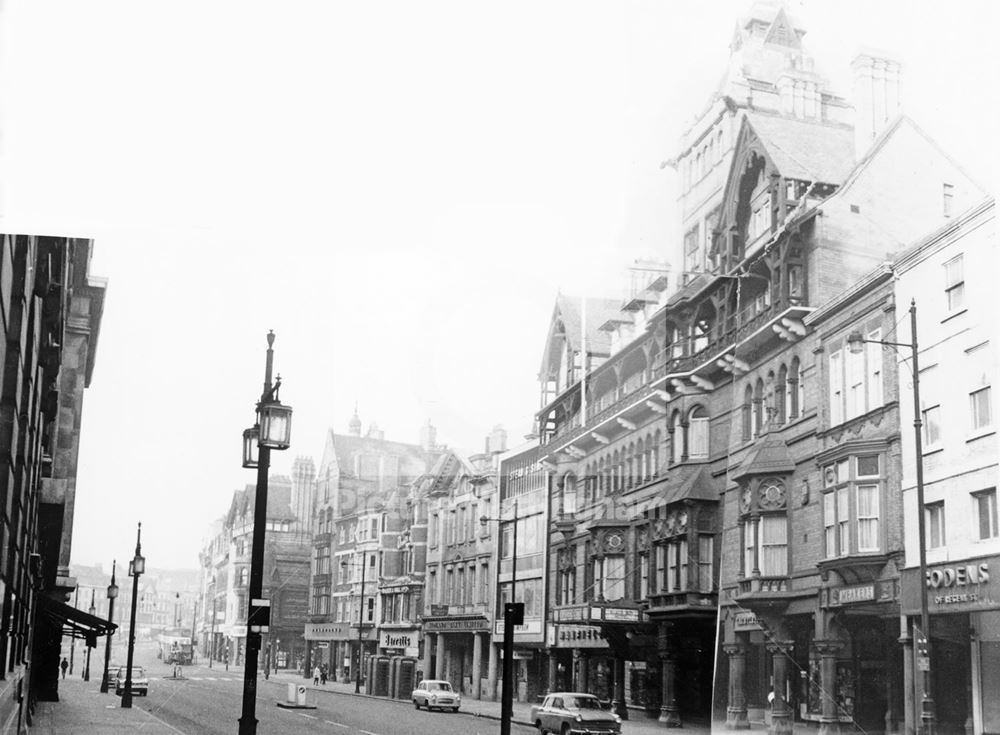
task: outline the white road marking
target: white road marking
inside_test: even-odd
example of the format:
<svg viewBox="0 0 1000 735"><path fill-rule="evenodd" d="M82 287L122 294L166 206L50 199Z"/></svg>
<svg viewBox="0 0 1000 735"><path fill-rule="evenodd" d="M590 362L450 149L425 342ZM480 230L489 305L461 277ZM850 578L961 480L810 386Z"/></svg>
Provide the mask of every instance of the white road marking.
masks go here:
<svg viewBox="0 0 1000 735"><path fill-rule="evenodd" d="M344 724L332 721L326 720L323 721L329 724L344 728L350 727Z"/></svg>
<svg viewBox="0 0 1000 735"><path fill-rule="evenodd" d="M300 716L307 718L314 719L318 719L318 717L304 713L296 713Z"/></svg>
<svg viewBox="0 0 1000 735"><path fill-rule="evenodd" d="M359 729L359 732L364 734L365 735L379 735L376 733L374 733L370 731L364 730Z"/></svg>

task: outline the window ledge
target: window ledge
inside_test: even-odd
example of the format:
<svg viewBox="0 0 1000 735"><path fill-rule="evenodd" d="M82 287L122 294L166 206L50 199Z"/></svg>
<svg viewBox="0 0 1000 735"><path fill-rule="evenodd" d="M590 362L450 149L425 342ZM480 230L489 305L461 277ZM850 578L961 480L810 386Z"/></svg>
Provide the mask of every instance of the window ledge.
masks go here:
<svg viewBox="0 0 1000 735"><path fill-rule="evenodd" d="M940 322L943 324L967 312L969 310L966 308L962 308L950 313L943 318Z"/></svg>
<svg viewBox="0 0 1000 735"><path fill-rule="evenodd" d="M966 439L966 443L970 443L977 440L991 436L996 435L996 430L991 427L982 430L970 436Z"/></svg>
<svg viewBox="0 0 1000 735"><path fill-rule="evenodd" d="M943 451L944 447L941 445L937 445L932 447L923 449L922 454L923 457L929 456Z"/></svg>

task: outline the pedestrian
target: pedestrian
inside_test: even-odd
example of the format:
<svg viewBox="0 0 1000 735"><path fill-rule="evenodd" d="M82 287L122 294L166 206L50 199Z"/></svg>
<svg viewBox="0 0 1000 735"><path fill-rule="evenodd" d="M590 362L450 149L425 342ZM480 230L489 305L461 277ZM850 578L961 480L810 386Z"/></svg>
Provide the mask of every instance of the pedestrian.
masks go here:
<svg viewBox="0 0 1000 735"><path fill-rule="evenodd" d="M328 673L328 669L325 663L321 667L321 684L325 686L327 681Z"/></svg>
<svg viewBox="0 0 1000 735"><path fill-rule="evenodd" d="M67 659L64 657L61 662L60 667L62 671L62 678L65 679L66 673L69 666Z"/></svg>
<svg viewBox="0 0 1000 735"><path fill-rule="evenodd" d="M321 670L319 666L316 666L313 671L313 686L319 685L320 682Z"/></svg>

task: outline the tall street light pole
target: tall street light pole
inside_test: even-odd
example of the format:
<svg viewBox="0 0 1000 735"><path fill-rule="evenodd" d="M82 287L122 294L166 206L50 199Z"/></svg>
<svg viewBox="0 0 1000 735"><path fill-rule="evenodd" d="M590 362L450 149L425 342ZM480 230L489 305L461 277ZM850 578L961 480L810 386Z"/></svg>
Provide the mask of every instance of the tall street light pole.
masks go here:
<svg viewBox="0 0 1000 735"><path fill-rule="evenodd" d="M358 663L355 680L355 693L360 693L363 662L364 644L363 633L365 601L365 576L367 564L367 549L362 550L361 577L361 587L359 613L358 657Z"/></svg>
<svg viewBox="0 0 1000 735"><path fill-rule="evenodd" d="M91 652L92 648L90 639L86 643L86 663L83 678L84 681L90 681L90 668ZM95 601L95 596L96 590L92 589L92 597L91 604L88 611L91 616L94 616L96 612Z"/></svg>
<svg viewBox="0 0 1000 735"><path fill-rule="evenodd" d="M511 731L513 696L513 641L515 625L523 624L524 614L524 602L516 602L517 531L518 517L518 501L514 500L513 516L511 582L511 601L504 604L504 634L502 648L502 678L500 735L510 735ZM502 549L502 531L498 535L498 555L497 574L499 579L503 548ZM484 515L479 520L483 526L489 521L495 520L500 523L502 519L491 519Z"/></svg>
<svg viewBox="0 0 1000 735"><path fill-rule="evenodd" d="M212 588L212 613L210 637L208 648L209 652L209 668L212 668L213 658L215 651L215 637L216 615L215 583L213 579Z"/></svg>
<svg viewBox="0 0 1000 735"><path fill-rule="evenodd" d="M118 588L115 582L115 577L116 561L113 561L113 569L111 577L111 581L107 589L107 596L109 601L108 622L109 630L106 639L106 645L103 675L100 690L101 693L109 693L108 681L109 663L111 653L112 639L113 627L112 629L114 606L114 601L118 593Z"/></svg>
<svg viewBox="0 0 1000 735"><path fill-rule="evenodd" d="M863 343L868 342L889 346L911 348L914 421L916 495L918 527L920 611L921 617L919 633L916 637L918 653L917 661L921 674L921 695L920 730L923 735L934 735L936 718L935 705L931 688L931 651L927 579L925 506L922 449L922 424L919 385L919 375L916 304L913 298L910 305L911 343L903 343L864 339L860 332L852 332L847 339L851 354L859 354L863 349Z"/></svg>
<svg viewBox="0 0 1000 735"><path fill-rule="evenodd" d="M262 591L268 488L268 475L271 449L288 449L292 408L279 403L277 396L281 384L280 375L272 386L274 332L270 331L267 336L265 375L262 394L257 406L257 424L243 432L243 467L256 467L257 471L251 557L242 712L239 721L239 735L255 735L257 723L255 715L258 662L262 636L269 628L270 601L262 599Z"/></svg>
<svg viewBox="0 0 1000 735"><path fill-rule="evenodd" d="M135 639L136 615L138 592L138 584L139 576L144 573L145 560L141 553L141 521L137 530L137 540L134 559L130 561L130 574L133 578L133 586L131 604L129 636L128 641L126 671L126 678L122 695L121 708L132 708L132 673Z"/></svg>

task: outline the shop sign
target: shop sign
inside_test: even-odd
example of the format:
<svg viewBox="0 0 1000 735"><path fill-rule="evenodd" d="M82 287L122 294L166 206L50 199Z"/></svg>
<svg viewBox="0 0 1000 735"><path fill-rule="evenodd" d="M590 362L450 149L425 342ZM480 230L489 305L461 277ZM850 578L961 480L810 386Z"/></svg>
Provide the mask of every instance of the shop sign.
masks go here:
<svg viewBox="0 0 1000 735"><path fill-rule="evenodd" d="M244 623L243 625L233 625L230 633L231 637L242 638L246 637L247 631L247 627Z"/></svg>
<svg viewBox="0 0 1000 735"><path fill-rule="evenodd" d="M631 608L603 608L603 619L607 621L620 622L638 622L640 618L640 610ZM592 608L592 619L601 619L600 616L595 614L601 608Z"/></svg>
<svg viewBox="0 0 1000 735"><path fill-rule="evenodd" d="M555 611L556 620L561 622L564 621L585 621L589 620L589 612L587 607L577 606L579 607L571 607L557 608Z"/></svg>
<svg viewBox="0 0 1000 735"><path fill-rule="evenodd" d="M512 660L534 660L534 650L531 649L521 650L516 649L512 651Z"/></svg>
<svg viewBox="0 0 1000 735"><path fill-rule="evenodd" d="M999 561L996 556L988 559L975 559L962 563L953 562L934 566L928 569L924 581L928 595L928 601L933 610L942 611L946 610L955 612L1000 609L1000 584L991 574L990 563ZM919 590L915 583L919 576L919 570L913 569L904 571L905 612L917 611L920 605Z"/></svg>
<svg viewBox="0 0 1000 735"><path fill-rule="evenodd" d="M556 646L566 648L605 648L609 643L602 637L600 627L585 625L557 625Z"/></svg>
<svg viewBox="0 0 1000 735"><path fill-rule="evenodd" d="M529 620L523 624L514 626L515 641L524 636L542 636L542 622L538 619L534 620ZM497 620L495 624L494 634L502 641L504 629L504 620Z"/></svg>
<svg viewBox="0 0 1000 735"><path fill-rule="evenodd" d="M470 619L435 620L425 621L423 625L423 629L428 632L462 632L489 631L488 621L484 618L472 618Z"/></svg>
<svg viewBox="0 0 1000 735"><path fill-rule="evenodd" d="M449 613L449 605L433 604L430 606L431 610L430 614L432 617L436 617L447 616Z"/></svg>
<svg viewBox="0 0 1000 735"><path fill-rule="evenodd" d="M741 612L736 614L734 622L734 631L752 631L761 630L762 627L755 613L749 612Z"/></svg>
<svg viewBox="0 0 1000 735"><path fill-rule="evenodd" d="M349 623L323 623L313 624L305 623L304 638L307 640L348 640L351 638L350 631Z"/></svg>
<svg viewBox="0 0 1000 735"><path fill-rule="evenodd" d="M418 632L415 630L382 630L379 640L379 646L383 648L404 649L418 647Z"/></svg>

